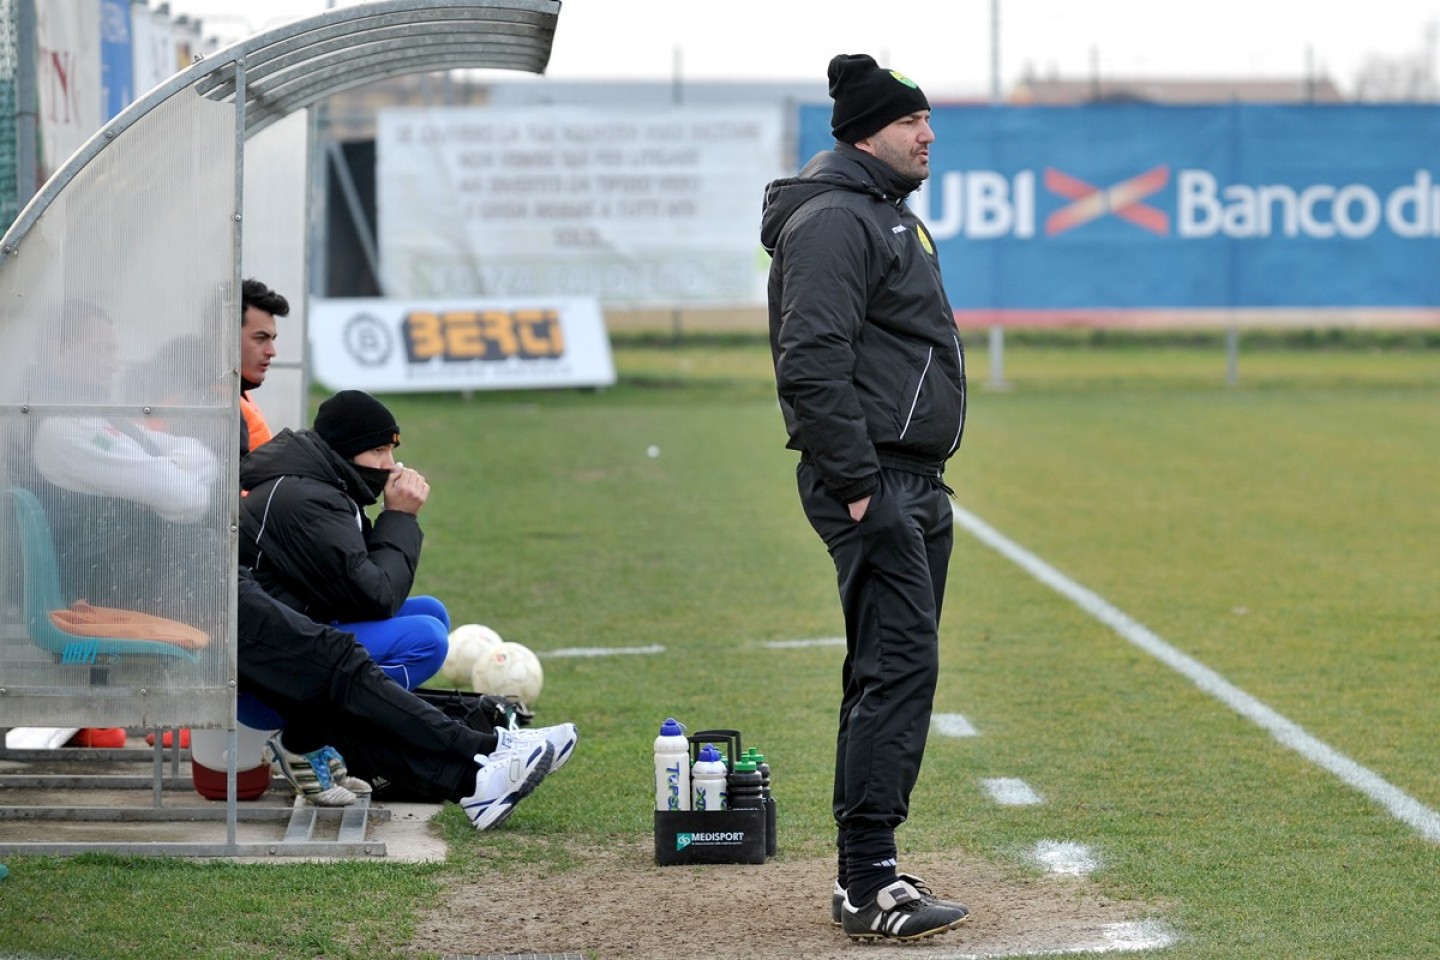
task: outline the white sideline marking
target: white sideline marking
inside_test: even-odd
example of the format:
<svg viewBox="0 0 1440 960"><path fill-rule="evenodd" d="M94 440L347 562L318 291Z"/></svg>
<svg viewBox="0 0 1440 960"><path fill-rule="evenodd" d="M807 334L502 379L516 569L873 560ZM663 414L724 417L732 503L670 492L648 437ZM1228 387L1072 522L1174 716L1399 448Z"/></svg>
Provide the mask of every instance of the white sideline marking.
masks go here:
<svg viewBox="0 0 1440 960"><path fill-rule="evenodd" d="M1174 647L1092 591L1076 583L959 506L951 504L956 524L1106 625L1127 640L1192 681L1199 688L1270 733L1277 740L1383 806L1393 817L1408 825L1430 842L1440 842L1440 814L1424 805L1367 768L1355 762L1222 677L1217 672Z"/></svg>
<svg viewBox="0 0 1440 960"><path fill-rule="evenodd" d="M1042 840L1031 850L1031 859L1052 874L1086 876L1098 868L1098 859L1087 845L1068 841Z"/></svg>
<svg viewBox="0 0 1440 960"><path fill-rule="evenodd" d="M980 954L906 946L902 948L908 952L924 950L913 955L931 960L999 960L1006 957L1063 956L1086 954L1128 953L1167 948L1173 945L1177 938L1163 921L1155 919L1102 924L1086 937L1086 941L1072 946L1034 949L1025 948Z"/></svg>
<svg viewBox="0 0 1440 960"><path fill-rule="evenodd" d="M620 647L616 648L588 647L564 648L548 651L537 651L537 656L544 658L585 658L624 655L651 655L664 653L666 648L662 645L653 644L639 647Z"/></svg>
<svg viewBox="0 0 1440 960"><path fill-rule="evenodd" d="M770 641L763 642L761 646L771 649L788 649L827 646L845 646L846 642L845 637L829 637L823 638Z"/></svg>
<svg viewBox="0 0 1440 960"><path fill-rule="evenodd" d="M1106 949L1089 952L1128 951L1138 951L1170 947L1175 941L1175 936L1163 922L1155 919L1107 924L1102 932L1108 944Z"/></svg>
<svg viewBox="0 0 1440 960"><path fill-rule="evenodd" d="M955 738L972 737L978 736L977 730L965 716L958 714L932 714L932 728L941 735Z"/></svg>
<svg viewBox="0 0 1440 960"><path fill-rule="evenodd" d="M1042 800L1025 781L1017 778L996 778L983 780L982 784L996 802L1002 805L1011 806L1036 805L1041 804Z"/></svg>

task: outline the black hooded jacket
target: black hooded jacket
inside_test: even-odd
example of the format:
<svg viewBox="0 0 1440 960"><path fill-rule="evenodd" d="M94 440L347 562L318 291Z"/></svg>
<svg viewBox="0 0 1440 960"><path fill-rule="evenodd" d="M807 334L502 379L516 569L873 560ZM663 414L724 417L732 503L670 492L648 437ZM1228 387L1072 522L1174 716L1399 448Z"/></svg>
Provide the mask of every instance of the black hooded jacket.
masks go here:
<svg viewBox="0 0 1440 960"><path fill-rule="evenodd" d="M932 237L903 200L920 184L904 178L879 159L844 143L811 159L798 177L776 180L767 187L761 222L761 244L773 256L768 285L770 339L780 402L789 435L789 445L817 467L827 486L845 503L859 499L876 489L880 464L938 476L960 445L967 406L964 351L944 289Z"/></svg>
<svg viewBox="0 0 1440 960"><path fill-rule="evenodd" d="M338 455L315 432L284 430L245 457L240 466L241 503L239 563L252 568L255 579L271 596L320 623L382 620L395 615L412 590L423 537L415 514L383 510L372 524L362 508L377 500L352 464Z"/></svg>

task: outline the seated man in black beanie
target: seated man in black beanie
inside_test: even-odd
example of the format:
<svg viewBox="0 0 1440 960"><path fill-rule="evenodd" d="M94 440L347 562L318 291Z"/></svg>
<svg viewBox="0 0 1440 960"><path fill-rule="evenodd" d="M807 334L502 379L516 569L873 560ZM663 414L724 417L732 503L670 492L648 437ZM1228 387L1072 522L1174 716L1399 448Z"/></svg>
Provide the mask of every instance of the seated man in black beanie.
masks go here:
<svg viewBox="0 0 1440 960"><path fill-rule="evenodd" d="M327 745L335 745L365 772L378 774L427 800L458 802L478 830L501 824L552 768L555 749L541 731L497 729L488 735L459 723L389 679L350 635L310 620L276 601L255 582L248 569L241 567L237 592L238 628L237 659L240 693L253 697L282 718L288 750L303 757L318 753Z"/></svg>
<svg viewBox="0 0 1440 960"><path fill-rule="evenodd" d="M920 772L939 669L938 631L954 526L943 469L960 444L967 407L964 352L943 284L933 238L905 201L930 174L930 104L914 81L864 55L838 55L828 64L835 146L811 159L797 177L774 181L765 188L761 243L773 256L768 283L770 336L780 405L792 448L801 454L797 478L802 509L834 560L847 635L832 806L837 826L837 875L831 917L851 938L912 940L946 932L968 919L965 905L936 898L919 880L898 871L895 829L908 818L910 794Z"/></svg>
<svg viewBox="0 0 1440 960"><path fill-rule="evenodd" d="M418 517L430 493L423 475L394 461L401 432L391 411L369 394L352 390L338 393L320 404L313 430L283 431L241 461L242 500L239 560L252 568L257 582L277 599L310 618L352 632L386 674L410 690L437 674L446 656L450 623L446 608L434 597L411 596L423 539ZM364 510L382 499L384 507L373 522Z"/></svg>
<svg viewBox="0 0 1440 960"><path fill-rule="evenodd" d="M384 674L406 689L415 689L438 672L447 654L450 619L439 599L411 595L423 540L418 518L431 489L421 474L394 460L401 432L394 416L379 400L361 391L347 389L321 403L312 430L284 430L241 462L240 565L251 567L256 582L280 602L311 619L350 633ZM294 774L313 803L342 806L368 787L330 756L310 762L321 783L311 783L289 732L269 745L274 762L288 778ZM571 756L579 736L573 723L536 729L548 737L556 750L552 769L559 769ZM382 498L384 506L373 523L364 510ZM323 768L328 767L334 784L325 788Z"/></svg>

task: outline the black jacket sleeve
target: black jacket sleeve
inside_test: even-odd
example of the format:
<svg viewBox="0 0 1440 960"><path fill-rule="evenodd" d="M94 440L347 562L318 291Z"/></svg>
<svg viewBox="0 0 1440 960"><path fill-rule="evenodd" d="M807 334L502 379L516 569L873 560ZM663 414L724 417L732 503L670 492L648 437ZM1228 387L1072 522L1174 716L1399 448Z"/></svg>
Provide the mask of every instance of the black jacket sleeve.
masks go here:
<svg viewBox="0 0 1440 960"><path fill-rule="evenodd" d="M272 490L261 488L250 494L268 499L268 511L256 545L255 576L282 601L317 620L351 622L384 619L395 615L412 590L423 538L416 515L384 510L371 530L353 500L335 488L300 478L286 477Z"/></svg>
<svg viewBox="0 0 1440 960"><path fill-rule="evenodd" d="M866 416L854 386L857 347L865 319L869 278L875 267L866 224L847 209L824 207L796 217L784 236L780 262L783 278L776 370L778 394L792 412L793 441L819 471L827 486L845 503L857 500L876 489L879 462L867 429Z"/></svg>

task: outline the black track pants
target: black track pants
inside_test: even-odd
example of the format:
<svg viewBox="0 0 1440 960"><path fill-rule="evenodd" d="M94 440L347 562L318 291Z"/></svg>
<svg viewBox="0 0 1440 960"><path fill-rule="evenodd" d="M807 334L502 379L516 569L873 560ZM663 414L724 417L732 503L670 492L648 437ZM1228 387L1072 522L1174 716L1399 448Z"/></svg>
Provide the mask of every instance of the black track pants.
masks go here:
<svg viewBox="0 0 1440 960"><path fill-rule="evenodd" d="M493 738L488 738L453 720L388 678L350 634L314 622L273 599L242 568L238 586L238 630L237 661L241 691L250 693L286 719L284 742L288 749L304 752L329 744L339 750L356 776L378 774L428 800L458 800L474 791L476 769L475 755L493 750Z"/></svg>
<svg viewBox="0 0 1440 960"><path fill-rule="evenodd" d="M938 628L953 538L953 516L942 480L886 467L864 517L858 524L849 518L848 508L825 487L814 468L802 462L797 473L802 504L811 523L826 544L835 564L848 645L842 673L843 690L838 729L833 804L844 860L850 864L849 872L875 873L875 865L895 860L894 829L908 817L910 795L918 776L927 737L938 670Z"/></svg>

